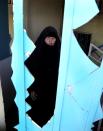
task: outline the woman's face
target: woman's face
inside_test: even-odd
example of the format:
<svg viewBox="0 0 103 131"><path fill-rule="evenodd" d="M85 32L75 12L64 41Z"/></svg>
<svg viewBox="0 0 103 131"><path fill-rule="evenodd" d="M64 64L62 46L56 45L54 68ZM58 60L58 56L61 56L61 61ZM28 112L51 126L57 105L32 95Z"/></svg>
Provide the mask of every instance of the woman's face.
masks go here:
<svg viewBox="0 0 103 131"><path fill-rule="evenodd" d="M50 46L54 46L56 41L56 38L55 37L47 36L44 40L46 44Z"/></svg>

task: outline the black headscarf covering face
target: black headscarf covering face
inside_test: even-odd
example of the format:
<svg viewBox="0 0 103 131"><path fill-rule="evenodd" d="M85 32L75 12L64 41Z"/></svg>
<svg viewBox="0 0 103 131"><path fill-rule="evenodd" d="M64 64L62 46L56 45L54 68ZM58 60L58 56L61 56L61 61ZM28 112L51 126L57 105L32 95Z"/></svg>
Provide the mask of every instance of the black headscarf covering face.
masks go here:
<svg viewBox="0 0 103 131"><path fill-rule="evenodd" d="M50 26L49 26L45 28L41 33L35 43L36 46L38 46L42 44L47 36L55 37L56 39L56 43L60 43L60 39L59 39L57 31L54 27Z"/></svg>
<svg viewBox="0 0 103 131"><path fill-rule="evenodd" d="M47 68L48 65L49 67L51 63L51 67L53 65L58 68L59 63L60 51L61 43L57 32L55 28L51 26L49 26L45 28L41 33L35 43L36 47L36 48L31 55L25 62L26 66L30 69L29 70L34 77L35 71L34 71L35 69L37 73L38 67L41 70L40 68L44 69L43 70ZM45 43L45 38L49 36L54 37L56 38L56 42L55 42L54 46L50 46Z"/></svg>
<svg viewBox="0 0 103 131"><path fill-rule="evenodd" d="M30 117L40 126L42 127L45 123L46 124L49 119L53 116L55 106L56 94L57 87L58 71L59 66L60 48L61 44L56 29L50 26L48 27L47 27L43 30L35 43L36 47L32 54L30 56L25 62L25 64L35 79L34 83L28 88L29 96L26 100L28 104L30 104L32 108L27 112ZM49 36L57 38L56 39L54 46L50 46L45 43L45 38ZM34 102L31 98L31 92L35 92L37 96L36 100Z"/></svg>

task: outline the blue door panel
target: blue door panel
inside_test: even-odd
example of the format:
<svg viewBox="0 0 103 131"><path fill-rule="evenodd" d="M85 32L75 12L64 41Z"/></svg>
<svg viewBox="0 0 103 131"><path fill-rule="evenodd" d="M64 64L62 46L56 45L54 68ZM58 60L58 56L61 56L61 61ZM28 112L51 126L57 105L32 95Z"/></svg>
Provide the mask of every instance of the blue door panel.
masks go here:
<svg viewBox="0 0 103 131"><path fill-rule="evenodd" d="M93 122L103 117L99 102L102 91L103 79L102 81L103 69L103 61L101 67L97 67L84 53L80 47L73 33L73 30L81 26L89 21L98 13L98 9L95 0L65 0L64 17L63 24L61 53L59 71L58 81L58 85L56 103L54 115L42 129L35 123L31 119L26 113L31 107L24 101L28 95L27 88L32 84L35 79L24 65L24 61L28 58L35 48L34 43L31 41L23 27L23 0L14 0L13 6L14 16L14 38L12 48L12 55L13 53L12 61L12 65L13 73L12 80L15 86L16 92L17 92L15 100L19 110L19 124L15 127L20 131L77 131L91 131L92 125Z"/></svg>

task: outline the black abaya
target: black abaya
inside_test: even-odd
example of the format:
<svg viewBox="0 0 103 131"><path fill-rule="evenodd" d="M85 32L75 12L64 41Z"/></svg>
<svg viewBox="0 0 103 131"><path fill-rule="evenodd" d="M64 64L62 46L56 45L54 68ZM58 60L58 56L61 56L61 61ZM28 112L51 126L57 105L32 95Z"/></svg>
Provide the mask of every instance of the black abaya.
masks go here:
<svg viewBox="0 0 103 131"><path fill-rule="evenodd" d="M29 58L25 61L25 64L35 79L34 83L28 88L29 96L26 100L31 106L32 108L27 113L38 125L42 127L43 125L47 123L47 122L53 115L55 106L56 94L57 86L58 72L59 62L60 52L60 48L61 44L56 30L52 27L46 27L40 35L35 44L36 46L36 48ZM50 46L45 43L44 40L47 36L51 36L56 38L56 42L54 46ZM35 92L35 100L32 99L31 94L33 92Z"/></svg>

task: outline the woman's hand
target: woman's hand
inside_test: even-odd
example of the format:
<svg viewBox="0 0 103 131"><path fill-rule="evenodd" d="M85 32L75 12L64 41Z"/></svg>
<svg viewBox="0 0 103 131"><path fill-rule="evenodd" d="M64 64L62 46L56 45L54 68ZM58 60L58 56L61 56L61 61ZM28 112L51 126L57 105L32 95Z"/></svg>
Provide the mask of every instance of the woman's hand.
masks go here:
<svg viewBox="0 0 103 131"><path fill-rule="evenodd" d="M37 93L36 95L35 91L32 91L30 95L32 100L35 101L37 98Z"/></svg>

